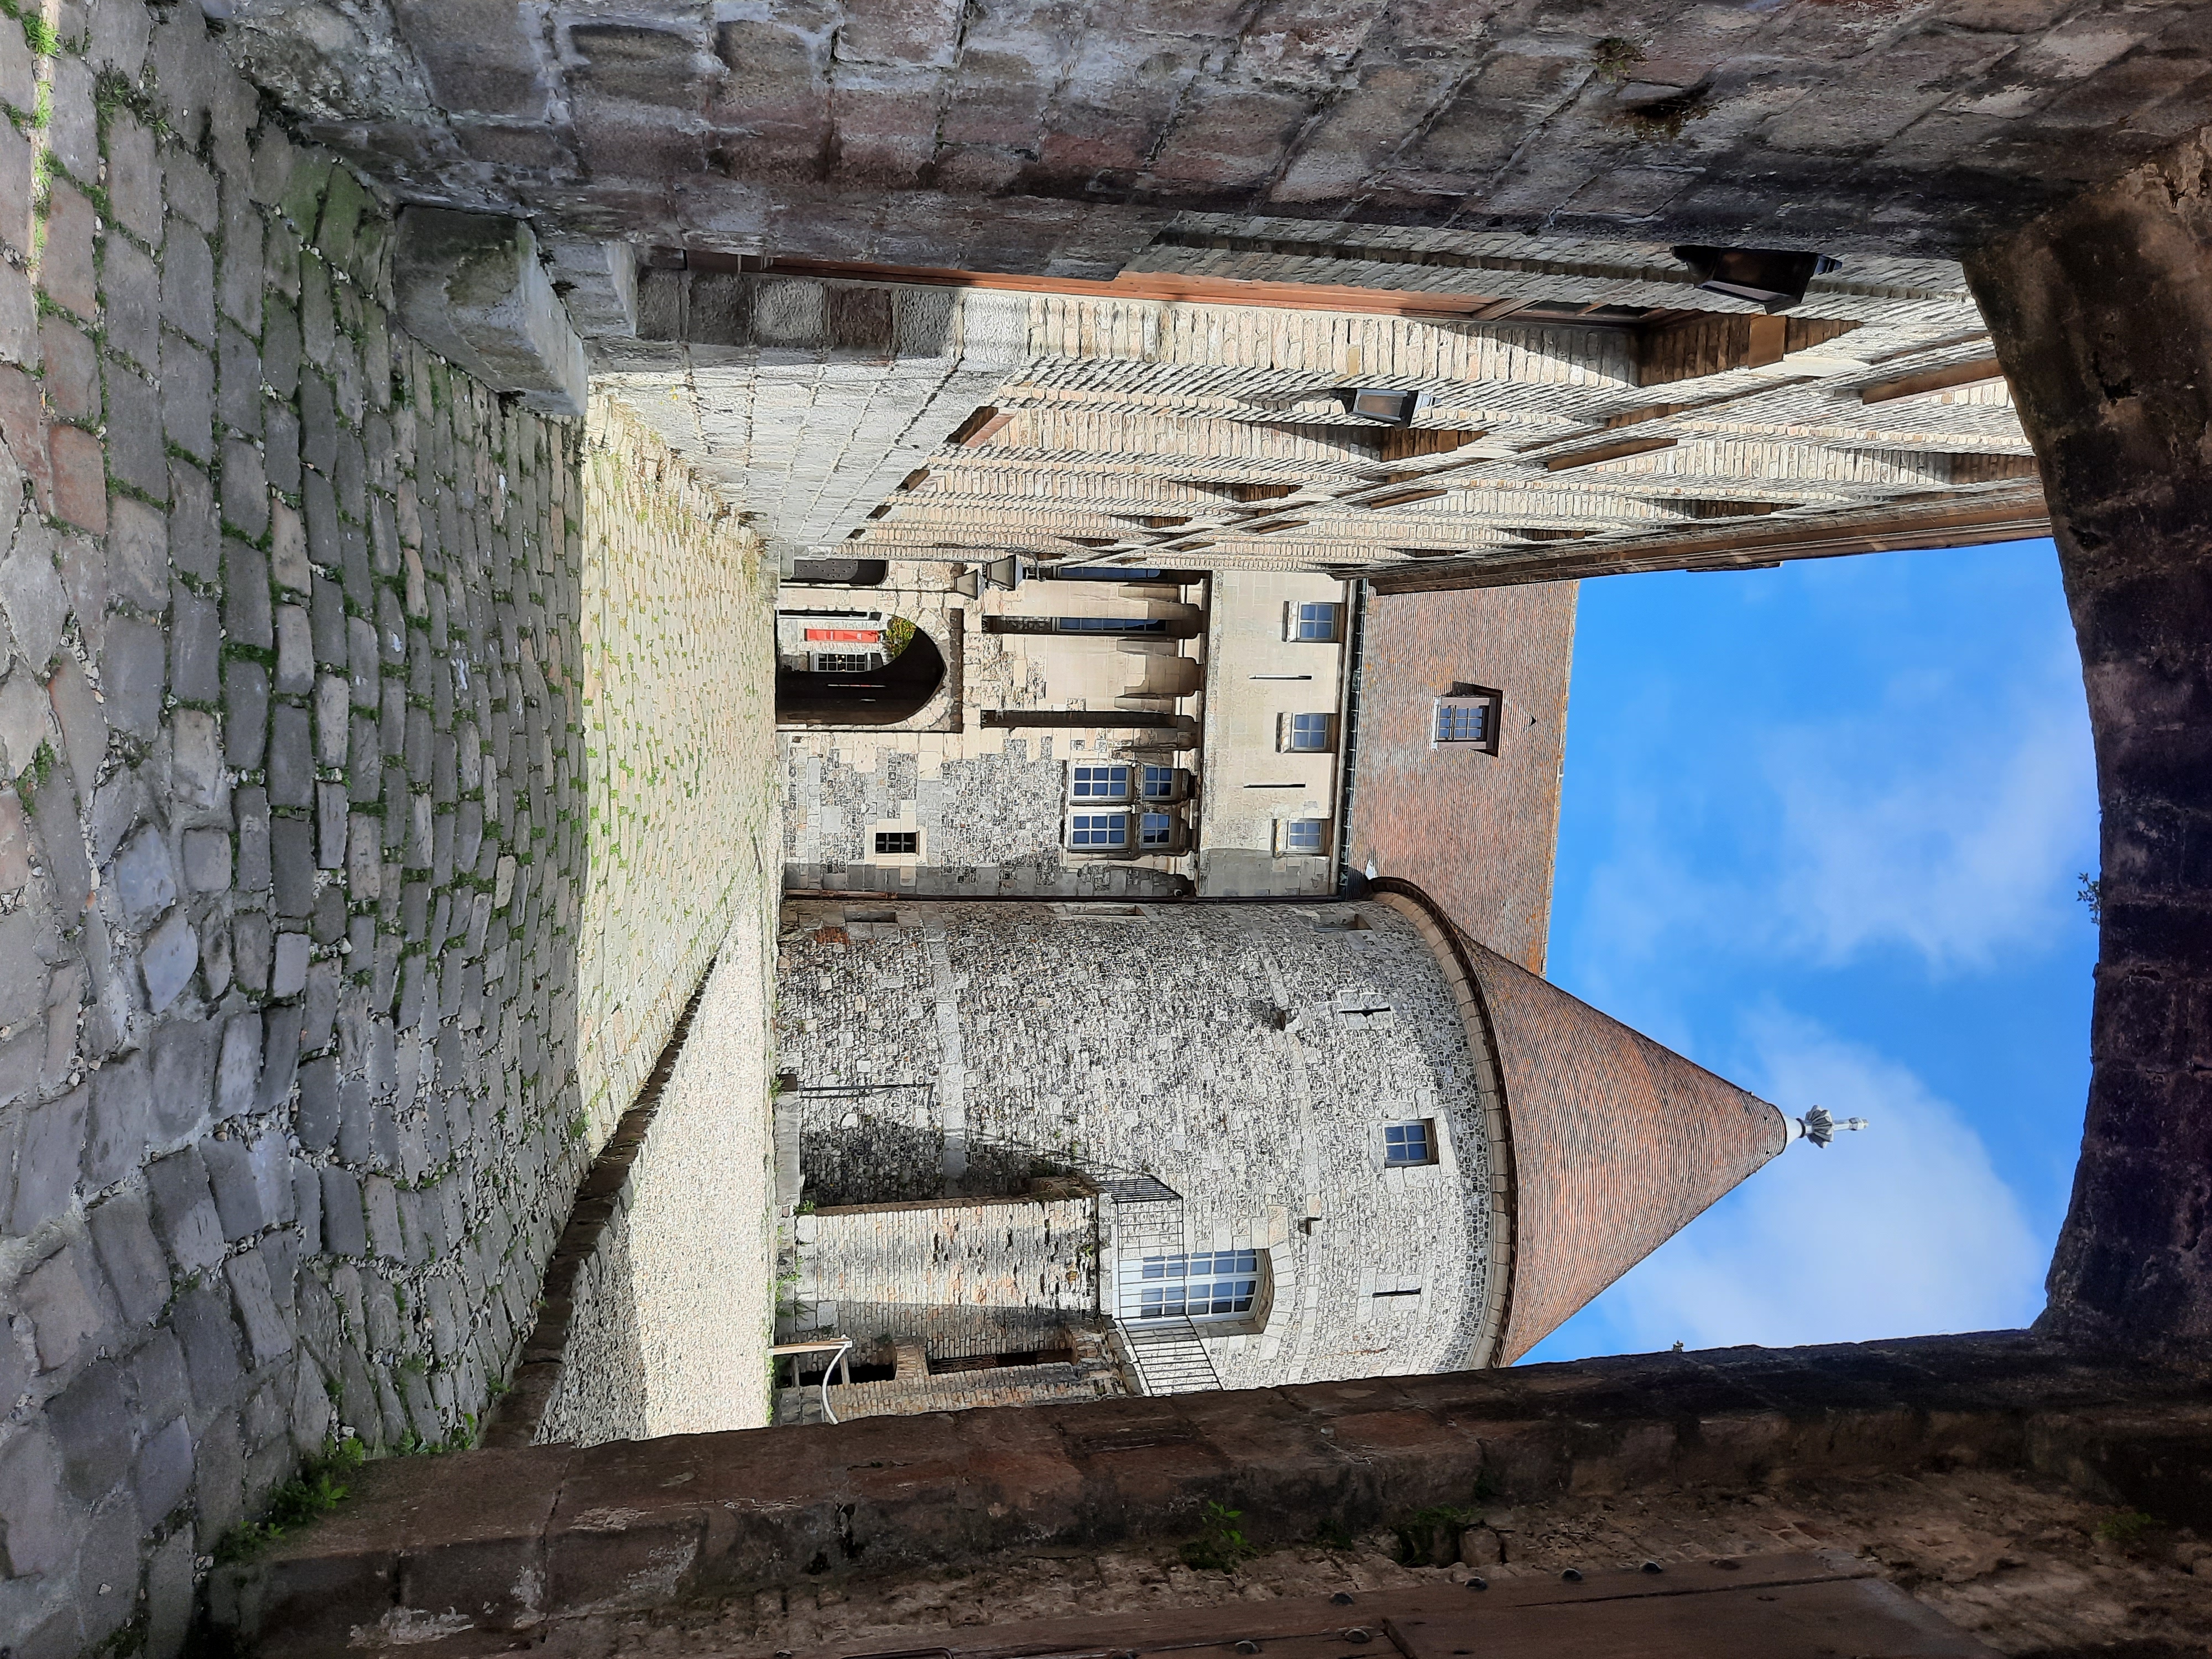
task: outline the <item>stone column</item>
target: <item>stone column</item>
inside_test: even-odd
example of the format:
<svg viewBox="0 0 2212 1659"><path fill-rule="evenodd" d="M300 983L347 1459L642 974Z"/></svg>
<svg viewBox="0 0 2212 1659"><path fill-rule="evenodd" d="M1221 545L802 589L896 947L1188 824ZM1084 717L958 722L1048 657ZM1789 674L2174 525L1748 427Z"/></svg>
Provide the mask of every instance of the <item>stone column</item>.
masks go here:
<svg viewBox="0 0 2212 1659"><path fill-rule="evenodd" d="M2109 186L2076 199L1970 258L1966 265L2039 457L2083 664L2102 804L2102 935L2092 1036L2094 1070L2072 1205L2051 1273L2047 1326L2148 1346L2201 1342L2212 1333L2212 149L2203 136Z"/></svg>

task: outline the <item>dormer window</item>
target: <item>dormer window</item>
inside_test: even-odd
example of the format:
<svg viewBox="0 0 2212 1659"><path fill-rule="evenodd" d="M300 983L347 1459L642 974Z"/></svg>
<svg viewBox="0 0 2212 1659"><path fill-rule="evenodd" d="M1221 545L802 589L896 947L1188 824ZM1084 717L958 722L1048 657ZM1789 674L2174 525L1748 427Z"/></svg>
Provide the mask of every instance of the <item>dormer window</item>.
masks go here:
<svg viewBox="0 0 2212 1659"><path fill-rule="evenodd" d="M1503 693L1494 689L1462 684L1454 685L1451 695L1434 700L1431 732L1432 746L1474 748L1490 754L1498 753L1502 720Z"/></svg>

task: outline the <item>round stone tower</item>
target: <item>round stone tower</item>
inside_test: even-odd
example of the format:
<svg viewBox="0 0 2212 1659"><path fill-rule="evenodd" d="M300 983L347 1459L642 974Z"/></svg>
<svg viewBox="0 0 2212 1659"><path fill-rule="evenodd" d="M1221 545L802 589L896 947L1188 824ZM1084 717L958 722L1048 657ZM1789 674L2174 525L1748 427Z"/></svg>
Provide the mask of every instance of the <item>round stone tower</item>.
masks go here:
<svg viewBox="0 0 2212 1659"><path fill-rule="evenodd" d="M1085 1313L1118 1329L1148 1388L1243 1387L1507 1363L1787 1142L1783 1115L1462 936L1416 889L1386 882L1358 902L1108 903L795 901L786 906L779 975L779 1058L799 1085L782 1106L816 1212L803 1220L819 1324L869 1344L915 1347L939 1369L1038 1358L1044 1327Z"/></svg>

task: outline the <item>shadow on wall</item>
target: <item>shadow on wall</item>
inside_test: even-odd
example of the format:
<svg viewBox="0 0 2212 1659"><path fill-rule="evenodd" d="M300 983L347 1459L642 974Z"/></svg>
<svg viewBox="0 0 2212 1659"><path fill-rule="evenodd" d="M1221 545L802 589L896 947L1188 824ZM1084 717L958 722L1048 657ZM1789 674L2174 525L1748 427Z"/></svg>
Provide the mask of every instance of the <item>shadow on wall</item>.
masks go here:
<svg viewBox="0 0 2212 1659"><path fill-rule="evenodd" d="M917 628L906 647L886 665L850 672L801 671L779 666L775 688L775 717L779 725L840 726L878 726L896 725L918 714L933 697L945 678L945 660L935 641Z"/></svg>

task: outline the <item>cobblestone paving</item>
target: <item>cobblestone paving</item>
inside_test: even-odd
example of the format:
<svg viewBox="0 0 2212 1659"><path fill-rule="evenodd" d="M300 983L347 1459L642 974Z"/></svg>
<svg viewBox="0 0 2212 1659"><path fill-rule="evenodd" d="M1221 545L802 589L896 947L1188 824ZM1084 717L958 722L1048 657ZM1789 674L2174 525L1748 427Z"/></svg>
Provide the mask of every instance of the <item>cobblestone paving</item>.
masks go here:
<svg viewBox="0 0 2212 1659"><path fill-rule="evenodd" d="M195 11L107 0L51 11L52 32L1 20L0 240L0 608L8 634L0 721L0 1648L22 1659L118 1640L177 1652L198 1575L308 1455L344 1431L385 1451L466 1438L507 1369L585 1163L724 933L750 862L698 830L703 775L767 799L728 738L745 705L707 695L704 632L661 649L609 625L606 611L635 598L596 584L582 527L635 456L616 431L518 411L394 330L387 217L348 172L295 146L233 72ZM670 561L666 536L636 546L633 570L658 563L663 613L721 580ZM757 599L741 582L714 592L729 628ZM674 881L654 842L679 834L691 867Z"/></svg>

